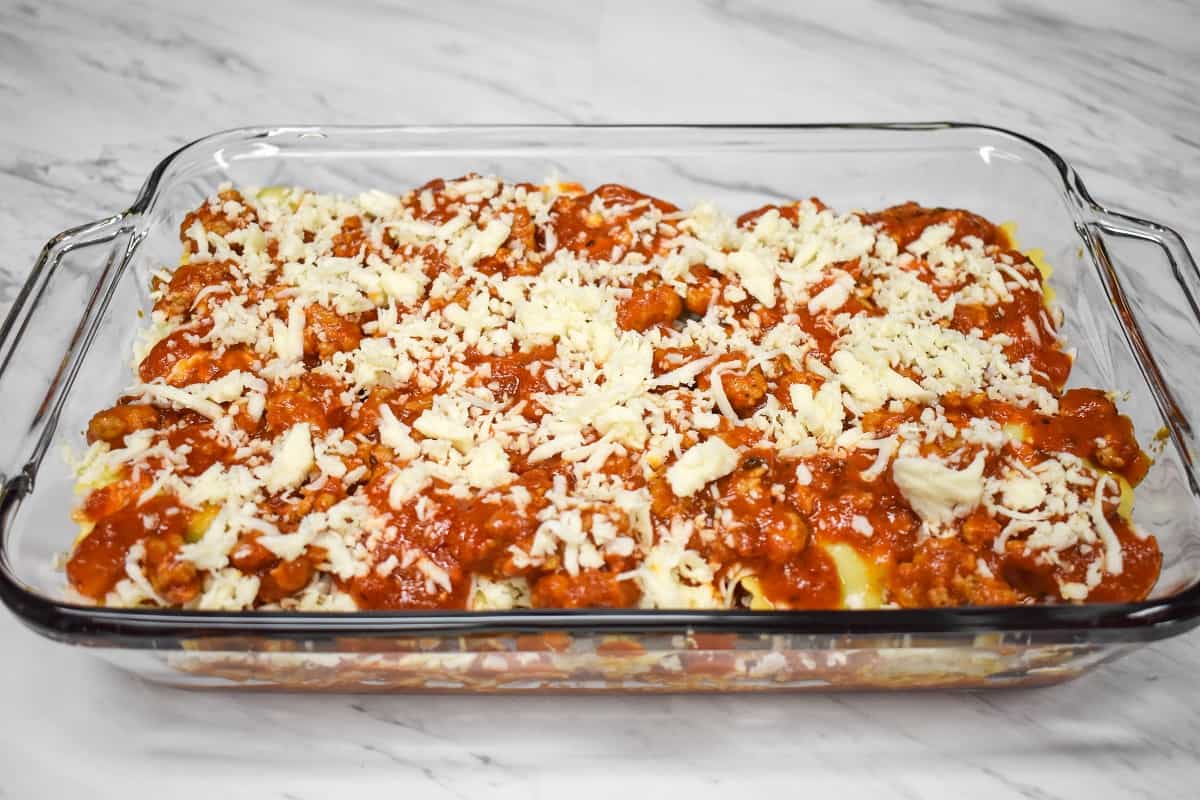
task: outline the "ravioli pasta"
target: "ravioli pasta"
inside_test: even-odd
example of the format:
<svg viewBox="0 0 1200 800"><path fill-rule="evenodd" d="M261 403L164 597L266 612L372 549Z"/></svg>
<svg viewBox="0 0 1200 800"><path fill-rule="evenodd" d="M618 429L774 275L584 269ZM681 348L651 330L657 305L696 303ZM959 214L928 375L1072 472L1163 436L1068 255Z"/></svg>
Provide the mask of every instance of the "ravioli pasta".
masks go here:
<svg viewBox="0 0 1200 800"><path fill-rule="evenodd" d="M91 418L87 451L77 462L81 534L64 562L71 593L108 606L310 610L574 607L808 609L1111 601L1141 599L1156 581L1161 559L1156 540L1131 522L1133 489L1150 466L1126 419L1103 390L1065 387L1071 366L1040 254L1018 252L1007 231L968 211L905 204L876 212L836 212L815 199L766 206L732 218L707 202L687 210L621 185L523 184L472 174L398 194L375 190L347 198L291 188L224 188L181 222L182 262L153 276L151 323L135 348L132 381L114 405Z"/></svg>

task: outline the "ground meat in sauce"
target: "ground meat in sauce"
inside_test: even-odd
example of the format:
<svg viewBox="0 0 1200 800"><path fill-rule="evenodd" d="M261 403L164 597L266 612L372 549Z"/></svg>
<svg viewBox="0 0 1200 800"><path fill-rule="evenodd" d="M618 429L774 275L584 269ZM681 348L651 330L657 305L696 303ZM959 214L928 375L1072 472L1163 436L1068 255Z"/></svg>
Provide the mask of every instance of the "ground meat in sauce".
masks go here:
<svg viewBox="0 0 1200 800"><path fill-rule="evenodd" d="M211 286L223 286L233 279L230 262L207 261L192 261L179 267L174 273L154 306L155 310L170 316L176 316L188 313L201 291Z"/></svg>
<svg viewBox="0 0 1200 800"><path fill-rule="evenodd" d="M1008 237L1002 230L985 219L971 212L959 209L925 208L913 201L875 213L862 215L864 222L880 224L882 230L889 234L902 249L917 240L925 229L933 225L944 224L954 229L949 241L960 242L967 237L975 237L986 245L999 245L1007 247L1009 243Z"/></svg>
<svg viewBox="0 0 1200 800"><path fill-rule="evenodd" d="M325 306L314 304L305 309L305 325L303 335L304 355L318 362L327 360L337 353L351 351L358 347L362 337L360 324L356 320L343 317Z"/></svg>
<svg viewBox="0 0 1200 800"><path fill-rule="evenodd" d="M846 601L832 547L846 545L877 575L889 601L908 608L1063 601L1062 585L1095 582L1088 600L1127 601L1147 596L1162 564L1157 544L1117 514L1113 496L1101 498L1105 517L1123 551L1123 570L1094 582L1094 553L1072 549L1047 562L981 507L955 519L951 536L930 536L888 471L874 473L876 451L859 449L840 459L821 452L784 457L762 443L762 431L746 423L762 413L798 413L795 398L817 396L840 331L829 315L801 305L785 323L783 302L767 308L753 297L728 300L729 276L702 264L686 265L678 283L649 272L631 279L614 306L618 333L638 337L677 332L723 303L760 332L779 324L799 326L811 341L815 364L798 365L777 356L750 365L744 352L721 355L720 388L734 417L715 409L703 436L719 436L738 453L736 465L691 496L677 497L665 476L672 462L643 465L636 426L622 429L616 416L606 438L622 445L595 472L648 492L650 521L664 530L674 519L696 522L682 543L717 567L713 584L730 581L736 603L755 593L778 608L837 608ZM534 608L622 608L642 603L637 558L622 551L556 553L537 565L528 560L552 497L577 490L578 475L562 449L537 460L509 453L505 481L521 488L521 503L482 491L454 497L439 476L424 476L413 501L394 509L389 498L397 470L435 439L421 432L457 425L436 415L442 388L403 375L404 365L373 366L359 348L375 335L384 312L340 309L328 301L298 305L304 314L301 363L269 377L256 403L240 398L233 423L247 438L269 444L300 424L314 437L341 434L319 457L335 460L346 479L306 479L259 502L280 532L293 534L310 515L329 513L348 498L362 498L389 522L374 543L376 558L364 573L330 579L361 608L414 609L470 607L477 577L521 581ZM955 330L1007 335L1006 358L1028 360L1036 382L1057 398L1058 412L1048 415L983 394L940 397L947 423L961 431L974 419L988 419L1026 432L1012 448L1027 465L1064 453L1137 485L1150 466L1129 421L1099 389L1063 390L1070 368L1037 284L996 305L960 304L944 324ZM180 236L189 260L156 285L155 311L174 324L137 365L140 380L185 389L234 374L260 375L270 355L260 345L213 343L214 307L239 288L237 264L213 259L196 240L197 232L222 238L255 225L267 235L266 253L277 269L257 292L277 299L280 323L291 313L270 222L233 189L185 217ZM141 545L141 568L149 585L167 605L192 604L205 589L205 574L179 553L211 524L219 506L188 507L170 490L144 498L154 470L127 468L112 484L90 491L77 515L92 529L78 541L65 569L76 591L99 602L125 577L130 548ZM535 277L562 251L576 258L643 264L682 235L675 205L610 183L588 193L568 187L538 216L518 204L506 219L507 233L476 264L478 273L498 279ZM246 463L248 448L231 446L217 422L190 408L164 407L131 396L91 417L86 439L118 450L140 431L158 431L179 457L176 473L189 478ZM477 326L460 356L475 372L467 386L482 416L512 407L535 425L555 406L557 344L546 340L496 353L477 344L488 320L469 320L459 327ZM424 279L413 284L418 316L458 305L467 318L468 293L438 293L428 285L453 269L444 253L430 246L408 246L400 228L373 233L371 213L346 216L327 240L330 255L344 259L422 259ZM286 604L332 570L333 554L315 543L286 558L263 546L259 532L242 532L228 557L231 566L257 581L255 604ZM858 217L905 248L931 225L948 224L951 244L972 240L1017 264L1024 262L1004 231L970 211L905 204ZM464 195L440 178L399 199L422 225L446 226L463 213L476 220L490 201L486 180ZM922 405L864 412L861 430L881 440L922 419ZM657 378L706 357L703 346L654 346L651 372ZM859 282L841 312L881 315L857 260L834 265ZM751 231L767 216L793 223L820 203L763 206L737 217L736 226ZM609 508L586 510L585 524L608 526L611 537L639 538L622 512ZM370 390L358 390L327 368L334 362L383 372ZM689 391L712 392L711 365L682 386ZM958 439L928 447L934 456L950 458L964 443ZM692 430L676 446L681 452L700 440ZM996 475L1002 464L989 456L985 475ZM468 453L487 439L452 444ZM929 270L918 262L914 274L930 284ZM612 380L598 363L596 386ZM656 225L639 224L648 213L663 217ZM742 573L755 576L754 586L735 580Z"/></svg>
<svg viewBox="0 0 1200 800"><path fill-rule="evenodd" d="M624 330L643 331L657 325L669 324L679 317L683 309L683 301L671 287L660 284L646 287L635 287L630 297L622 301L618 307L617 314L618 326Z"/></svg>
<svg viewBox="0 0 1200 800"><path fill-rule="evenodd" d="M102 441L114 447L124 447L126 436L137 431L156 427L159 423L162 415L156 407L148 405L131 403L117 406L96 413L89 422L87 432L87 441L91 443Z"/></svg>
<svg viewBox="0 0 1200 800"><path fill-rule="evenodd" d="M194 233L197 225L203 233L211 233L224 237L234 231L245 227L255 221L256 217L252 209L245 205L243 196L235 189L223 189L215 199L202 205L197 210L186 215L180 227L180 237L185 254L195 254L209 249L207 243L201 248ZM232 248L240 253L241 247L234 242Z"/></svg>

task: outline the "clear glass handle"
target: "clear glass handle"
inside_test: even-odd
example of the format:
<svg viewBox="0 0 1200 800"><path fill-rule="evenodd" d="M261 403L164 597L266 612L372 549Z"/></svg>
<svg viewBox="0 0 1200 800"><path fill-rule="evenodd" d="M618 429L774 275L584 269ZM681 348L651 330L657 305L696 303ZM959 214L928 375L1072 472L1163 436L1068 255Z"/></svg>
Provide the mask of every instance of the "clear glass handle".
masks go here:
<svg viewBox="0 0 1200 800"><path fill-rule="evenodd" d="M1092 246L1105 275L1110 296L1147 380L1156 388L1168 431L1178 444L1191 478L1195 484L1200 453L1200 270L1180 234L1159 223L1097 206L1084 234Z"/></svg>
<svg viewBox="0 0 1200 800"><path fill-rule="evenodd" d="M103 310L104 294L121 266L131 227L129 214L121 214L61 232L45 245L30 275L0 329L0 397L3 401L4 425L0 426L0 480L6 485L45 453L57 409L55 386L70 382L80 352L86 345L93 316ZM79 319L80 308L90 308L92 312ZM58 362L56 369L47 369L47 362Z"/></svg>

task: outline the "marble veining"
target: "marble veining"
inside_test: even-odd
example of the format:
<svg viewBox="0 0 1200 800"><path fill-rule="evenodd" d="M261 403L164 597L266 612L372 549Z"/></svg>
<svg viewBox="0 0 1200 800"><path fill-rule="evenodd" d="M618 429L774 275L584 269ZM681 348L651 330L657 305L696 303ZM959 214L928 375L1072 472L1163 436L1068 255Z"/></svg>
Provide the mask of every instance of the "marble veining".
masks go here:
<svg viewBox="0 0 1200 800"><path fill-rule="evenodd" d="M0 1L0 313L6 313L44 241L59 231L124 209L155 162L174 148L214 130L260 123L663 122L759 122L959 119L1009 127L1048 142L1072 162L1100 200L1160 220L1200 245L1200 7L1188 0L960 3L847 0L798 4L713 2L547 4L371 3L347 4L215 1L199 4ZM163 794L177 798L478 797L610 796L637 780L643 795L836 792L843 797L979 797L1194 797L1200 770L1200 634L1157 643L1059 689L984 694L868 694L743 697L325 697L179 692L137 682L77 650L51 644L0 613L0 798L131 797Z"/></svg>

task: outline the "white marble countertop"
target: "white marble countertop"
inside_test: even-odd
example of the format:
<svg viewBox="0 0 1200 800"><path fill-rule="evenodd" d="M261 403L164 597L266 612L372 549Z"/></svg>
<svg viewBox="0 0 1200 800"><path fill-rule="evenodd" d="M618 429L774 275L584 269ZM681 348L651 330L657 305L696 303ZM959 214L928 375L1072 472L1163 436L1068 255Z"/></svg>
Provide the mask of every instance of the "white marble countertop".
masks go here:
<svg viewBox="0 0 1200 800"><path fill-rule="evenodd" d="M337 3L121 4L0 0L0 313L5 313L42 243L59 230L123 209L155 162L172 148L214 130L256 123L967 120L1006 126L1041 138L1073 161L1100 199L1163 221L1200 244L1200 8L1185 1L975 4L841 1L800 6L615 2L564 5L371 2L354 18ZM1193 796L1200 778L1200 634L1156 644L1069 685L1046 690L983 694L861 694L832 696L527 698L289 696L178 692L137 682L77 650L43 641L0 612L0 798L95 797L321 798L338 796L505 797L610 794L635 779L664 793L835 790L841 796L1090 798Z"/></svg>

